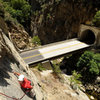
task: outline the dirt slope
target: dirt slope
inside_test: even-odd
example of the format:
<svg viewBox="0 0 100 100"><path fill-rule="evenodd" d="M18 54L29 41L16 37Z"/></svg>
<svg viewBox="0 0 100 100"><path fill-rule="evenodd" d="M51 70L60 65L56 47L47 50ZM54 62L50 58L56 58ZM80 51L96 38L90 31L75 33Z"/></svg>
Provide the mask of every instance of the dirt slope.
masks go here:
<svg viewBox="0 0 100 100"><path fill-rule="evenodd" d="M39 81L39 85L40 84L42 88L45 93L46 97L47 100L89 100L89 98L83 93L79 90L80 91L75 91L71 88L69 84L70 84L70 83L67 76L63 75L65 77L66 81L65 80L61 81L56 77L53 75L51 70L47 70L47 71L40 72L35 69L32 69L35 74L37 77Z"/></svg>

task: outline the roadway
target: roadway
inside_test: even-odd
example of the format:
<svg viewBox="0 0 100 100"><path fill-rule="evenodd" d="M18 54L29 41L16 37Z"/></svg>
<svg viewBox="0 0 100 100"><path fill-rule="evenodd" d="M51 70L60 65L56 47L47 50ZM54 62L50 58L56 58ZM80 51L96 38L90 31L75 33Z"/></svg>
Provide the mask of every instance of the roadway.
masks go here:
<svg viewBox="0 0 100 100"><path fill-rule="evenodd" d="M20 55L24 60L27 64L31 64L39 62L44 60L51 59L51 58L66 54L74 51L89 47L90 45L87 44L79 41L80 40L74 39L69 39L71 40L66 40L62 42L53 43L49 45L46 45L39 48L26 51L25 51L21 53L20 54Z"/></svg>

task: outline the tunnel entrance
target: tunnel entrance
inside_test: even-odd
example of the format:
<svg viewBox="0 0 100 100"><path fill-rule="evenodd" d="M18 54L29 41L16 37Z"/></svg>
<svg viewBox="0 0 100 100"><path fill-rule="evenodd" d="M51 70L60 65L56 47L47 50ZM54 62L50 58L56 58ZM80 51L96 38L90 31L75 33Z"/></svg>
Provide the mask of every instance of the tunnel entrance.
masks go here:
<svg viewBox="0 0 100 100"><path fill-rule="evenodd" d="M88 30L83 31L81 37L80 36L80 41L84 42L88 44L94 44L95 40L95 36L94 32L88 29Z"/></svg>

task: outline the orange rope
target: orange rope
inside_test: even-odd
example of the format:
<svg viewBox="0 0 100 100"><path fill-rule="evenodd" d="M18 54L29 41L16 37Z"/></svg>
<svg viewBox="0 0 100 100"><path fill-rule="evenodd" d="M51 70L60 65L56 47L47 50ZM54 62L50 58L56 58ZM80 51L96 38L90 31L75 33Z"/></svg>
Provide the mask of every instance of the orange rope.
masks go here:
<svg viewBox="0 0 100 100"><path fill-rule="evenodd" d="M21 100L26 94L24 92L24 94L21 98L17 99L19 98L14 98L9 96L5 94L0 92L0 94L5 96L14 100Z"/></svg>

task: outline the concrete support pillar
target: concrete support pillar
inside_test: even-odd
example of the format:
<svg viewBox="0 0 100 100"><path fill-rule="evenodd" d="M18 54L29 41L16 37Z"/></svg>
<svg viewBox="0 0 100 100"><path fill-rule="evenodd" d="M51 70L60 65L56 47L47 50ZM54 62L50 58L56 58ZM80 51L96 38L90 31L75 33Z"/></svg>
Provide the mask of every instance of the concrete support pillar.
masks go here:
<svg viewBox="0 0 100 100"><path fill-rule="evenodd" d="M47 61L42 62L43 67L49 70L53 69L52 68L51 65L50 60L45 60Z"/></svg>

